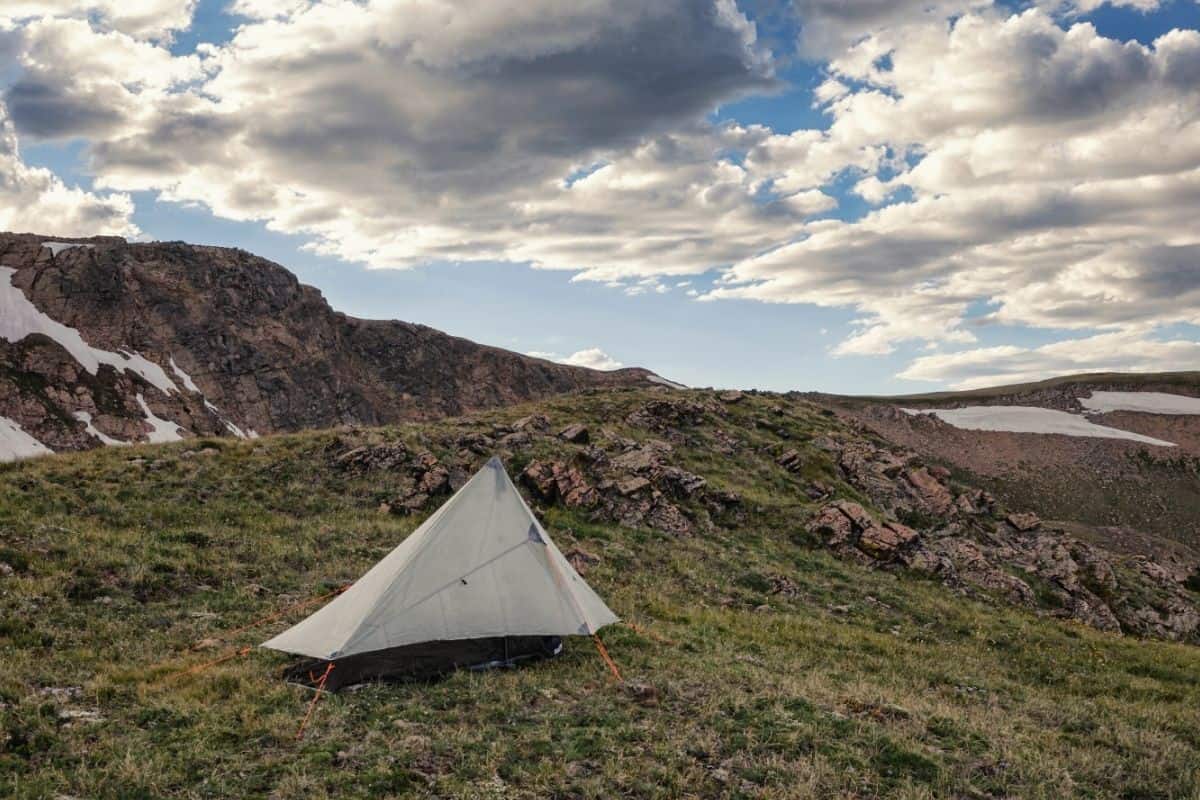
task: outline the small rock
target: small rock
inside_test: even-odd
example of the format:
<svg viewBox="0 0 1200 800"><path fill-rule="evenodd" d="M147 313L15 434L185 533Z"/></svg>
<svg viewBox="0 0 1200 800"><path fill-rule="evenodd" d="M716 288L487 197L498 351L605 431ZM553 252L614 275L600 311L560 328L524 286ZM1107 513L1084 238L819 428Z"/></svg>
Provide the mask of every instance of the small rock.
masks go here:
<svg viewBox="0 0 1200 800"><path fill-rule="evenodd" d="M793 449L788 449L775 462L790 472L797 472L802 468L804 461L802 455L797 451Z"/></svg>
<svg viewBox="0 0 1200 800"><path fill-rule="evenodd" d="M651 485L649 480L641 477L631 477L617 482L616 487L617 491L624 496L629 496L634 494Z"/></svg>
<svg viewBox="0 0 1200 800"><path fill-rule="evenodd" d="M731 404L739 402L744 399L745 395L743 392L736 390L732 390L721 393L718 397L722 402Z"/></svg>
<svg viewBox="0 0 1200 800"><path fill-rule="evenodd" d="M512 428L517 431L525 431L529 430L536 431L544 431L549 427L550 423L549 418L542 414L535 414L520 419L513 423Z"/></svg>
<svg viewBox="0 0 1200 800"><path fill-rule="evenodd" d="M589 568L600 563L601 559L597 556L586 551L579 547L575 547L565 553L564 557L581 576L586 574Z"/></svg>
<svg viewBox="0 0 1200 800"><path fill-rule="evenodd" d="M586 444L590 442L590 433L588 428L584 424L576 423L568 426L559 432L558 436L562 439L571 443Z"/></svg>
<svg viewBox="0 0 1200 800"><path fill-rule="evenodd" d="M1006 517L1007 522L1019 531L1023 532L1027 532L1035 530L1041 527L1041 520L1037 515L1031 512L1025 512L1021 513L1011 513Z"/></svg>
<svg viewBox="0 0 1200 800"><path fill-rule="evenodd" d="M640 705L644 707L654 707L659 706L660 694L657 688L649 684L640 682L626 682L624 685L626 692Z"/></svg>

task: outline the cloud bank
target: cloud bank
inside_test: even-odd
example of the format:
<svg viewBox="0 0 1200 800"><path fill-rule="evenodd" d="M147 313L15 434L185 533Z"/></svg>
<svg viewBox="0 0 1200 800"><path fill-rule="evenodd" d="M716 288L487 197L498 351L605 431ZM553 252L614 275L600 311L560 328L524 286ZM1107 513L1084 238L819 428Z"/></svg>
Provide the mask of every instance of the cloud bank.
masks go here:
<svg viewBox="0 0 1200 800"><path fill-rule="evenodd" d="M130 192L152 191L163 201L201 204L217 215L307 236L313 251L378 267L405 268L442 261L505 260L623 286L629 294L659 289L664 279L716 271L720 278L699 300L741 299L853 309L855 330L831 351L840 356L886 355L905 343L942 349L915 361L902 377L964 384L988 361L987 380L1093 359L1071 350L1110 337L1156 364L1197 357L1189 347L1165 348L1161 328L1200 322L1200 128L1200 31L1176 29L1148 45L1106 38L1080 18L1102 2L1044 0L1018 14L985 0L794 0L786 7L798 23L794 54L769 51L754 21L731 0L595 0L571 4L534 0L513 6L450 0L236 0L229 9L244 20L228 42L176 57L165 46L191 19L195 3L19 0L4 7L0 48L16 65L3 99L10 120L0 150L9 172L6 228L56 220L56 230L132 231ZM791 131L711 119L714 108L780 87L777 64L794 55L823 63L813 97L828 125ZM20 164L15 136L37 141L83 140L96 192L68 189L49 174ZM1066 337L1060 350L1004 352L978 344L981 324L1047 329ZM868 209L864 215L844 211L846 184ZM1154 0L1117 0L1111 4L1151 12Z"/></svg>

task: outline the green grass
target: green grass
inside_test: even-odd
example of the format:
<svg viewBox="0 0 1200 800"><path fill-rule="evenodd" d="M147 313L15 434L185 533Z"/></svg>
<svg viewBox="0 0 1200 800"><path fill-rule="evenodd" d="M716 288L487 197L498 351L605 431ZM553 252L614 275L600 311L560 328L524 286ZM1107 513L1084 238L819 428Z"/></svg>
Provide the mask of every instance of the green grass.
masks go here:
<svg viewBox="0 0 1200 800"><path fill-rule="evenodd" d="M277 679L287 657L261 649L190 678L176 671L223 652L187 653L188 646L357 577L420 523L377 511L397 480L387 472L355 476L330 467L332 458L356 442L400 438L450 457L455 435L528 413L530 408L378 431L312 433L241 443L213 440L217 455L183 458L199 443L98 451L0 467L0 558L15 569L0 581L0 796L105 798L210 797L851 797L1200 798L1200 651L1192 647L1127 639L959 597L928 581L858 568L798 544L808 510L796 480L773 464L783 447L800 448L823 481L836 478L806 440L838 423L803 404L792 404L771 419L790 436L786 441L753 423L776 408L777 398L750 397L675 441L676 462L743 496L744 517L683 538L603 524L560 508L546 509L546 527L564 550L575 542L603 559L586 577L616 611L654 635L615 626L602 634L628 685L616 685L588 640L570 640L563 658L511 671L455 675L441 683L373 686L324 698L302 743L293 738L310 695ZM648 394L614 391L542 403L555 423L587 420L595 435L648 436L622 421ZM717 427L741 441L733 456L716 455L711 438ZM573 449L540 439L514 462ZM301 614L233 640L255 644ZM772 594L772 577L790 580L795 595ZM64 719L71 710L97 712L96 721ZM55 697L52 688L78 687L78 697Z"/></svg>

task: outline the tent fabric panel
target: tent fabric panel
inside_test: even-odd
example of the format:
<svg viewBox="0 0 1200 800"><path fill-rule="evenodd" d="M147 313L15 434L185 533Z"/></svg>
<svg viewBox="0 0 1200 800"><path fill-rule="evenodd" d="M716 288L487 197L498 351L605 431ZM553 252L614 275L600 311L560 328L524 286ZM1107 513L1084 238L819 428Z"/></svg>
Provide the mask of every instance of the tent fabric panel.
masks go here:
<svg viewBox="0 0 1200 800"><path fill-rule="evenodd" d="M593 632L618 619L565 559L533 515L497 459L493 458L432 516L342 595L303 621L263 644L267 647L325 660L428 641L444 641L520 635L569 635Z"/></svg>

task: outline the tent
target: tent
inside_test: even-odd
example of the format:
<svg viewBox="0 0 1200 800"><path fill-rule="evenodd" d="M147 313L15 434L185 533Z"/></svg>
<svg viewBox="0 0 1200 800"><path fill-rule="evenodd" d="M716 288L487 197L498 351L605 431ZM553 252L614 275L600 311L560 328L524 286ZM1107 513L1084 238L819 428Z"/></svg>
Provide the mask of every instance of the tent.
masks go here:
<svg viewBox="0 0 1200 800"><path fill-rule="evenodd" d="M558 653L565 635L590 635L619 619L566 561L527 506L498 459L494 457L404 541L342 594L302 621L261 646L310 658L290 671L291 679L321 684L329 690L364 681L434 676L457 668L487 666Z"/></svg>

